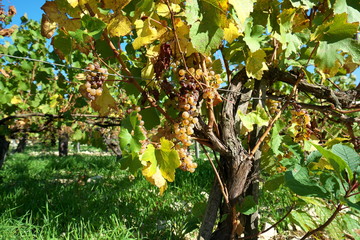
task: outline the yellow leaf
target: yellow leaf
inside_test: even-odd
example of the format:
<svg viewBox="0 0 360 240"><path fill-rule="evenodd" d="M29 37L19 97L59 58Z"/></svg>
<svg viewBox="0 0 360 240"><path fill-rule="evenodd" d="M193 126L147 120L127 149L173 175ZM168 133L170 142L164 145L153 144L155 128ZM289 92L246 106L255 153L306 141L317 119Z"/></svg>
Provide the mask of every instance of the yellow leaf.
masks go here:
<svg viewBox="0 0 360 240"><path fill-rule="evenodd" d="M147 181L148 181L159 188L160 192L160 195L164 194L163 193L167 188L167 183L165 179L162 175L160 170L157 166L156 170L155 174L154 174L150 177L146 177Z"/></svg>
<svg viewBox="0 0 360 240"><path fill-rule="evenodd" d="M22 99L18 96L14 96L11 100L11 104L17 104L22 103Z"/></svg>
<svg viewBox="0 0 360 240"><path fill-rule="evenodd" d="M229 0L229 2L234 8L238 17L240 24L240 30L241 32L244 30L245 26L244 27L245 20L249 17L251 12L253 12L253 10L254 0Z"/></svg>
<svg viewBox="0 0 360 240"><path fill-rule="evenodd" d="M247 75L250 79L250 77L255 78L259 80L261 79L264 71L267 70L268 70L268 68L265 62L266 53L261 49L260 49L255 52L250 52L249 50L249 56L246 61L246 69Z"/></svg>
<svg viewBox="0 0 360 240"><path fill-rule="evenodd" d="M120 10L124 8L130 1L131 3L131 0L103 0L103 4L104 4L103 8L106 9Z"/></svg>
<svg viewBox="0 0 360 240"><path fill-rule="evenodd" d="M154 76L154 65L150 62L152 61L148 61L146 66L141 70L141 77L144 78L147 83L150 83L150 81L154 83L154 81L149 80L152 79Z"/></svg>
<svg viewBox="0 0 360 240"><path fill-rule="evenodd" d="M112 18L108 24L107 28L112 37L118 37L123 36L129 33L132 29L132 25L128 18L120 13L115 17Z"/></svg>
<svg viewBox="0 0 360 240"><path fill-rule="evenodd" d="M109 114L111 109L117 110L116 102L114 98L110 95L108 88L107 89L106 85L103 85L103 90L102 95L95 98L96 99L91 102L91 107L96 111L98 111L100 116L105 116Z"/></svg>
<svg viewBox="0 0 360 240"><path fill-rule="evenodd" d="M78 0L67 0L70 5L74 8L78 6L79 3Z"/></svg>
<svg viewBox="0 0 360 240"><path fill-rule="evenodd" d="M170 13L169 9L167 5L163 3L158 3L156 9L157 9L157 13L159 16L166 17L170 17ZM179 5L177 4L171 3L171 8L174 13L177 13L181 11L181 9Z"/></svg>
<svg viewBox="0 0 360 240"><path fill-rule="evenodd" d="M189 33L190 27L184 23L181 19L177 18L175 19L176 31L178 36L179 42L182 52L186 53L186 56L190 56L192 53L197 52L194 48L189 37ZM176 43L174 41L174 45L173 49L177 49Z"/></svg>
<svg viewBox="0 0 360 240"><path fill-rule="evenodd" d="M233 22L230 22L229 27L225 28L224 29L224 38L227 42L232 43L236 38L240 36L240 32L238 28L237 28Z"/></svg>
<svg viewBox="0 0 360 240"><path fill-rule="evenodd" d="M168 30L162 26L158 26L159 30L154 26L152 26L149 18L144 21L140 20L135 20L135 24L137 31L137 37L132 44L133 44L134 49L138 49L143 46L149 44L158 39Z"/></svg>

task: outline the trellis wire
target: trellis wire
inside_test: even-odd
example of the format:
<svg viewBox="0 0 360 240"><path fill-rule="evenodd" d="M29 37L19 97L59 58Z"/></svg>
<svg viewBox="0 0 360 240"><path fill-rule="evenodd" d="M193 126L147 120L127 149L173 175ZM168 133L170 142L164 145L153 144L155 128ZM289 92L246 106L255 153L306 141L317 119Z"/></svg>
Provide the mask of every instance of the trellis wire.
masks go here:
<svg viewBox="0 0 360 240"><path fill-rule="evenodd" d="M12 58L25 60L30 61L39 62L55 66L63 67L69 69L73 69L86 72L92 72L97 73L96 71L92 71L88 69L85 69L76 67L69 65L54 63L47 61L36 59L31 58L27 57L22 57L6 54L2 54L1 52L0 57L2 57L3 56ZM147 80L154 80L140 77L123 75L119 74L107 73L107 75L125 78L131 78Z"/></svg>
<svg viewBox="0 0 360 240"><path fill-rule="evenodd" d="M97 73L97 72L86 69L76 67L69 65L54 63L47 61L36 59L35 59L28 57L23 57L6 54L0 53L0 57L7 57L24 60L36 62L38 62L55 66L62 67L69 69L74 69L80 71L88 72L92 72ZM118 74L107 73L107 75L125 78L131 78L143 80L154 80L154 79L138 77L134 76L130 76ZM223 89L216 89L219 91L229 92L231 90Z"/></svg>

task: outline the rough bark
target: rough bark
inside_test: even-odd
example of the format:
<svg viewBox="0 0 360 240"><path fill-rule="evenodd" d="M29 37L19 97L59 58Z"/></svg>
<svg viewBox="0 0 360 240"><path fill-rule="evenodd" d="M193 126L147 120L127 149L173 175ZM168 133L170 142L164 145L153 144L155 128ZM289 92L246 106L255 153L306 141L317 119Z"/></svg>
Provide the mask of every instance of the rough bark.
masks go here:
<svg viewBox="0 0 360 240"><path fill-rule="evenodd" d="M59 139L59 147L58 152L59 150L59 156L67 156L68 154L68 147L69 137L68 133L64 132L62 132L61 134L60 132Z"/></svg>
<svg viewBox="0 0 360 240"><path fill-rule="evenodd" d="M121 159L122 157L122 152L120 147L120 143L116 135L112 136L112 134L107 134L102 131L101 132L104 142L108 148L109 149L116 155L117 160Z"/></svg>
<svg viewBox="0 0 360 240"><path fill-rule="evenodd" d="M0 135L0 169L1 169L5 161L6 157L9 147L10 142L6 140L5 136L4 135Z"/></svg>
<svg viewBox="0 0 360 240"><path fill-rule="evenodd" d="M201 226L199 232L198 240L206 240L211 238L211 237L217 216L218 210L220 206L222 197L222 194L220 188L219 182L215 179L213 186L209 195L207 206L205 212L203 219L202 225Z"/></svg>
<svg viewBox="0 0 360 240"><path fill-rule="evenodd" d="M334 91L327 87L323 85L318 85L309 83L305 80L301 80L298 85L298 89L303 92L305 92L313 94L315 98L320 99L324 99L333 104L338 108L347 108L351 107L354 103L360 99L360 89L356 89L345 91ZM285 72L275 68L268 70L264 75L264 78L270 79L275 82L276 81L281 81L293 85L295 85L298 77L298 73Z"/></svg>
<svg viewBox="0 0 360 240"><path fill-rule="evenodd" d="M258 177L260 174L260 165L261 151L257 150L255 153L252 166L251 173L252 179L249 179L250 185L246 192L245 196L251 195L256 203L258 203L259 193L259 184ZM256 110L259 105L263 107L265 106L266 94L268 83L267 79L263 79L255 82L254 89L252 93L253 102L252 105L252 110ZM244 233L245 237L249 237L250 240L257 240L258 238L259 231L258 227L259 223L259 215L257 210L256 212L248 216L244 216L245 220L245 226ZM261 127L255 125L254 130L250 133L249 148L253 149L263 132Z"/></svg>
<svg viewBox="0 0 360 240"><path fill-rule="evenodd" d="M220 136L216 137L215 135L209 133L205 134L217 151L220 152L220 162L219 171L226 187L229 201L228 205L225 201L220 207L220 216L226 216L225 220L218 224L216 231L210 235L202 229L212 229L213 225L213 221L204 221L201 227L200 235L201 239L227 240L236 238L238 214L235 208L248 186L248 178L252 165L252 160L249 159L246 151L239 140L239 129L236 125L237 121L237 112L239 109L243 111L247 108L251 95L251 90L247 89L243 87L247 79L245 71L240 71L233 79L229 87L224 95L224 102L221 114ZM216 214L217 210L214 203L218 193L217 191L212 191L209 197L208 207L205 216L210 216L210 211ZM202 126L203 130L206 127Z"/></svg>
<svg viewBox="0 0 360 240"><path fill-rule="evenodd" d="M22 134L21 138L17 146L17 147L14 152L16 153L20 153L24 152L27 144L27 136L29 136L25 133L23 134Z"/></svg>

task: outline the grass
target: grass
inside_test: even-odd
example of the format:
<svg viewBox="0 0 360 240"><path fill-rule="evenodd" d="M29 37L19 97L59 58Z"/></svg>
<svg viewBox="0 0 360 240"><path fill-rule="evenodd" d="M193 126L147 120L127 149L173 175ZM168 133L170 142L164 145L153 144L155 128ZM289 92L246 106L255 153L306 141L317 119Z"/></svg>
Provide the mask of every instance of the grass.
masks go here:
<svg viewBox="0 0 360 240"><path fill-rule="evenodd" d="M175 182L170 184L163 196L159 196L157 188L148 183L140 174L134 178L126 171L120 170L120 163L116 161L116 157L108 156L74 155L60 158L53 155L45 155L31 156L28 152L33 150L42 151L40 147L28 148L26 153L10 155L0 175L0 239L167 239L184 239L185 234L196 228L201 219L199 208L203 209L206 198L203 193L208 191L212 183L213 175L209 164L202 164L201 160L198 169L194 174L177 171Z"/></svg>

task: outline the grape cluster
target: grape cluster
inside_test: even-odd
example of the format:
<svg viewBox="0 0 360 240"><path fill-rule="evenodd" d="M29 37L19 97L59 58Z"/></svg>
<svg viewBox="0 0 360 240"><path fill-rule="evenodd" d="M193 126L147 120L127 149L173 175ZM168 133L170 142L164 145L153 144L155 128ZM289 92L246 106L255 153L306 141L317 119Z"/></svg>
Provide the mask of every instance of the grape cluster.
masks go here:
<svg viewBox="0 0 360 240"><path fill-rule="evenodd" d="M101 68L99 62L89 63L86 69L89 70L86 74L86 80L87 82L85 83L86 93L84 94L86 98L90 100L94 100L97 96L101 96L103 90L102 85L103 87L104 82L107 78L108 71L104 68Z"/></svg>
<svg viewBox="0 0 360 240"><path fill-rule="evenodd" d="M294 141L297 142L301 142L304 140L308 140L310 137L312 131L310 130L311 124L310 125L311 120L310 116L306 110L297 108L296 109L291 111L292 115L292 117L291 122L295 124L295 136Z"/></svg>
<svg viewBox="0 0 360 240"><path fill-rule="evenodd" d="M201 69L190 68L189 70L190 74L183 69L179 69L179 81L180 85L179 94L177 98L178 102L178 107L181 113L180 117L178 122L174 124L174 131L175 137L178 141L176 148L179 154L182 164L180 168L187 171L194 172L197 164L193 162L193 158L189 153L188 147L192 145L191 136L194 132L194 127L198 120L198 111L197 106L199 99L200 94L198 90L199 86L194 77L201 76L202 72Z"/></svg>
<svg viewBox="0 0 360 240"><path fill-rule="evenodd" d="M266 102L266 104L269 110L269 113L272 115L276 115L280 110L280 102L270 99L267 99Z"/></svg>

